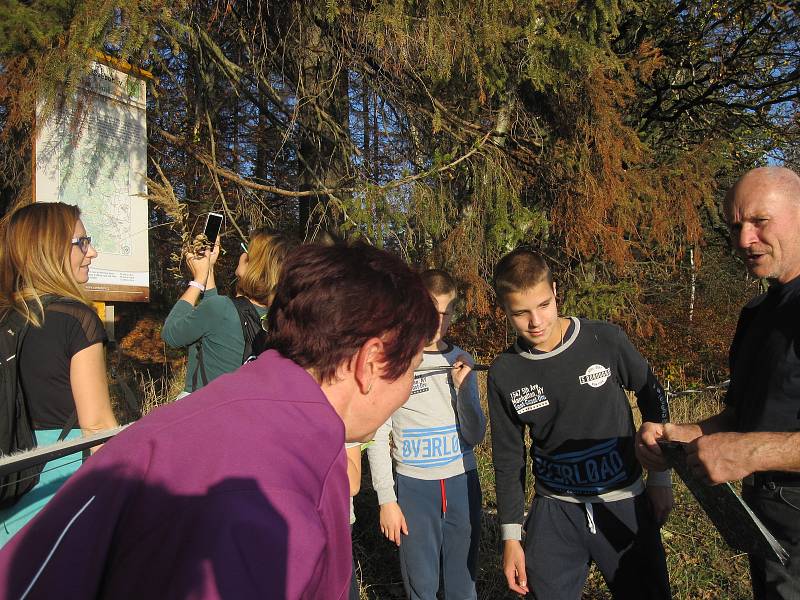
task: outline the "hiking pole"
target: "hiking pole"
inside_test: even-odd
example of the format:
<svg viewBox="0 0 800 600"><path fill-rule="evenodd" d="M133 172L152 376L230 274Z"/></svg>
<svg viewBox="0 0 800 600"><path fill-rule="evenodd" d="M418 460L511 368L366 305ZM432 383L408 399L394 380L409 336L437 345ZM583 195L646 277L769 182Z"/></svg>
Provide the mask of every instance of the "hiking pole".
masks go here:
<svg viewBox="0 0 800 600"><path fill-rule="evenodd" d="M112 438L128 426L124 425L119 427L103 431L83 437L71 440L66 440L49 445L37 447L27 451L0 458L0 477L4 477L9 474L22 471L32 466L39 465L58 458L99 445Z"/></svg>

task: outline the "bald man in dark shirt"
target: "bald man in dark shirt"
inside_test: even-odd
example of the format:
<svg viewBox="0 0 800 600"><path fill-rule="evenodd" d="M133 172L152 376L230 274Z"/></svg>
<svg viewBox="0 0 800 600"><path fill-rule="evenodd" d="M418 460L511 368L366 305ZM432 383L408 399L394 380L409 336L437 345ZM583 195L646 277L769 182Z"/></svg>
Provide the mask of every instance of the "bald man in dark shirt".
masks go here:
<svg viewBox="0 0 800 600"><path fill-rule="evenodd" d="M743 497L789 553L787 565L750 555L754 599L800 599L800 177L791 170L780 167L764 167L749 171L737 181L726 197L726 215L733 243L751 275L769 280L769 290L749 303L742 310L730 351L731 382L722 413L695 424L643 423L637 435L637 457L649 468L663 468L664 462L657 443L660 439L688 442L688 464L712 484L743 479Z"/></svg>

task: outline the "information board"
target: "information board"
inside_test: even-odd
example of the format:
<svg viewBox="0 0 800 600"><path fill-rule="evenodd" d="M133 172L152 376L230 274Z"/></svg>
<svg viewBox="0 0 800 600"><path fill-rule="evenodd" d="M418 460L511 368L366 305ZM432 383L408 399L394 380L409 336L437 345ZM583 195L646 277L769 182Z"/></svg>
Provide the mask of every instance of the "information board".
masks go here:
<svg viewBox="0 0 800 600"><path fill-rule="evenodd" d="M105 301L149 301L149 274L147 180L146 84L142 78L95 61L76 96L65 101L65 108L45 119L37 113L37 135L35 143L35 167L34 200L42 202L62 202L79 205L82 213L82 220L99 256L92 261L86 290L90 299Z"/></svg>

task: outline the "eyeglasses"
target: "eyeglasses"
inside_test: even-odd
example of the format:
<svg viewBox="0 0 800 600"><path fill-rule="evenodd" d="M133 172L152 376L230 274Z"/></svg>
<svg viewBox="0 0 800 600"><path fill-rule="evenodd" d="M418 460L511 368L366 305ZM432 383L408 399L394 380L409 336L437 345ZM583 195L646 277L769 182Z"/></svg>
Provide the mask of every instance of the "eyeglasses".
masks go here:
<svg viewBox="0 0 800 600"><path fill-rule="evenodd" d="M86 254L92 242L91 236L84 236L80 237L71 239L71 244L78 246L82 253Z"/></svg>

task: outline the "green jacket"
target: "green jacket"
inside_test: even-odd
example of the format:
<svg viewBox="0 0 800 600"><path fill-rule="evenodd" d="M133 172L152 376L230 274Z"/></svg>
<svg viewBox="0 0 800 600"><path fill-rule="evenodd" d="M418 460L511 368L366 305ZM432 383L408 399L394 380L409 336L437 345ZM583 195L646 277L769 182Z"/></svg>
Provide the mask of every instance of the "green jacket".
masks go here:
<svg viewBox="0 0 800 600"><path fill-rule="evenodd" d="M240 319L232 300L226 296L219 295L215 287L205 291L200 302L194 307L184 300L178 300L167 317L162 330L162 338L170 347L188 347L188 364L184 391L189 392L204 386L198 367L198 346L202 344L203 363L208 382L241 366L244 347L244 339ZM266 308L255 306L260 316L266 315ZM196 379L196 388L192 383Z"/></svg>

